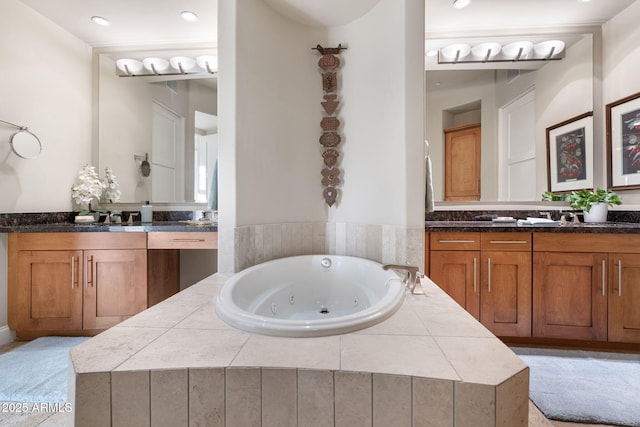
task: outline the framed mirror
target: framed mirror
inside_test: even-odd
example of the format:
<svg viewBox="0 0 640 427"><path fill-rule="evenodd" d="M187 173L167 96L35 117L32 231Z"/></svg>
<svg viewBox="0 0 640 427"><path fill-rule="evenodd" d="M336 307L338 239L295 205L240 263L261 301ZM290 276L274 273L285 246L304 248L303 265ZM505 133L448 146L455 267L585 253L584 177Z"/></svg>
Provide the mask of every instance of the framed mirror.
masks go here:
<svg viewBox="0 0 640 427"><path fill-rule="evenodd" d="M469 179L478 189L479 195L476 200L481 203L510 202L539 202L541 194L547 189L546 180L547 173L545 128L569 117L572 110L581 110L593 105L593 33L563 35L567 47L565 56L562 60L522 64L512 63L460 64L439 65L427 57L425 81L426 105L425 135L429 143L429 154L433 165L432 176L435 200L439 206L459 203L454 199L446 200L445 194L446 176L445 165L462 168L466 171L475 169L460 165L456 159L466 157L461 154L454 159L447 159L445 131L477 123L480 127L480 165L477 175ZM440 43L445 46L452 41L437 40L430 44L427 40L427 49ZM465 171L463 179L468 178Z"/></svg>
<svg viewBox="0 0 640 427"><path fill-rule="evenodd" d="M101 174L108 166L116 176L122 194L120 203L136 203L147 200L157 203L206 203L211 190L214 166L217 160L217 76L209 72L189 74L172 73L165 75L135 76L122 76L117 70L117 61L125 58L141 62L146 58L166 58L167 63L173 57L196 57L200 55L216 55L213 49L190 50L156 51L99 52L93 57L98 65L97 106L98 167Z"/></svg>

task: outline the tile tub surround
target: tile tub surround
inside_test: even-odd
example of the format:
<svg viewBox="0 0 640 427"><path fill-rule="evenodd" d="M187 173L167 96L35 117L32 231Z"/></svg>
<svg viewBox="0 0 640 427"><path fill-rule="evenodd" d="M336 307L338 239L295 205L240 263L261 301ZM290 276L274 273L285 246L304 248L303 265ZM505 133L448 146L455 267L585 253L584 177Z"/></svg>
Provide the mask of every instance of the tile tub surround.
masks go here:
<svg viewBox="0 0 640 427"><path fill-rule="evenodd" d="M448 425L465 426L527 426L529 369L517 356L428 279L423 279L424 296L408 295L403 305L395 315L374 327L343 335L314 338L278 338L246 333L227 325L215 315L215 295L227 277L215 274L74 348L71 353L69 401L74 403L75 426L144 425L182 425L373 426Z"/></svg>
<svg viewBox="0 0 640 427"><path fill-rule="evenodd" d="M235 258L232 265L225 269L219 265L220 271L224 273L240 271L254 265L271 260L290 256L318 254L346 255L365 258L385 264L408 262L412 265L422 266L424 255L424 228L410 229L392 225L347 223L321 223L301 222L299 223L282 223L244 226L229 230L220 229L219 240L226 242L227 247L234 247Z"/></svg>

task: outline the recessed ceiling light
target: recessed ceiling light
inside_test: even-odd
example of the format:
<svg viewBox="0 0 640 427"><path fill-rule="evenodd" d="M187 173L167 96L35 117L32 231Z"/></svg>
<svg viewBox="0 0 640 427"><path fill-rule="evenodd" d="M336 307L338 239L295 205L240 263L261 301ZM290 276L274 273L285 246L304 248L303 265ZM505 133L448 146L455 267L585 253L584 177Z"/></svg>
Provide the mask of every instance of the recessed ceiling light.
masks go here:
<svg viewBox="0 0 640 427"><path fill-rule="evenodd" d="M91 19L93 22L99 25L104 26L108 26L110 25L110 21L102 17L98 16L92 16Z"/></svg>
<svg viewBox="0 0 640 427"><path fill-rule="evenodd" d="M462 9L470 5L471 1L472 0L454 0L453 3L453 7L458 9Z"/></svg>
<svg viewBox="0 0 640 427"><path fill-rule="evenodd" d="M591 1L592 0L578 0L578 2L583 3L587 3Z"/></svg>
<svg viewBox="0 0 640 427"><path fill-rule="evenodd" d="M180 14L182 18L186 21L190 22L194 22L198 20L198 16L193 12L189 11L182 11Z"/></svg>

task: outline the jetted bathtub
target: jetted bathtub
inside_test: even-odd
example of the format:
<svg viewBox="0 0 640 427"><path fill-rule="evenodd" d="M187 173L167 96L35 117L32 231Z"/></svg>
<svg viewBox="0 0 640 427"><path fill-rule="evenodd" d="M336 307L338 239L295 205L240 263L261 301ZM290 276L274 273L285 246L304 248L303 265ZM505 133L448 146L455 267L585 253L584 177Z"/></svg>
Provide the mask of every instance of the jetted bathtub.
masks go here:
<svg viewBox="0 0 640 427"><path fill-rule="evenodd" d="M400 307L404 298L405 288L400 278L394 272L382 270L382 264L366 259L347 256L323 255L304 255L273 260L246 269L232 276L223 286L217 296L216 311L219 317L232 326L250 332L272 336L299 337L325 336L350 332L371 326L389 317Z"/></svg>

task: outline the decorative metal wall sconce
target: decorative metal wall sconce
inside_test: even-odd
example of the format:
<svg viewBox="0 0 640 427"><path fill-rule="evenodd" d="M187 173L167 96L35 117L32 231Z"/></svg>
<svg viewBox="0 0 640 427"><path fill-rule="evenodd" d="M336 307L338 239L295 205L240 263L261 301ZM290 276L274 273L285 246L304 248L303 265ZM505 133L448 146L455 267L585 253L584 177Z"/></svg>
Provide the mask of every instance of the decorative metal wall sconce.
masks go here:
<svg viewBox="0 0 640 427"><path fill-rule="evenodd" d="M324 95L321 104L325 113L320 123L323 132L319 139L320 144L325 148L322 154L324 167L321 172L322 178L321 183L324 187L323 196L328 206L333 206L338 198L341 172L337 166L340 153L336 147L341 143L341 137L339 133L340 121L335 115L339 105L338 94L338 74L341 64L339 57L341 50L347 49L340 45L334 48L325 48L318 44L314 49L322 55L318 61L318 65L322 73L322 84Z"/></svg>
<svg viewBox="0 0 640 427"><path fill-rule="evenodd" d="M42 145L38 137L33 133L29 131L27 127L17 125L0 119L1 122L19 129L19 130L11 135L9 141L10 144L14 153L21 158L26 159L32 159L37 158L42 150Z"/></svg>

